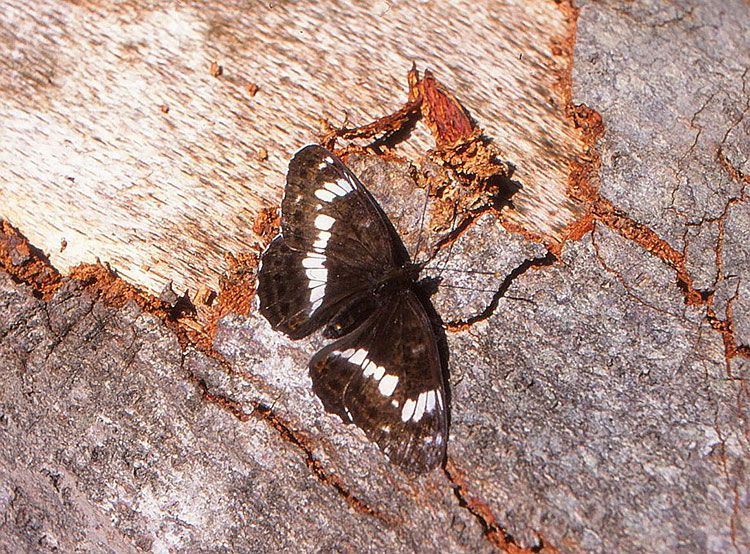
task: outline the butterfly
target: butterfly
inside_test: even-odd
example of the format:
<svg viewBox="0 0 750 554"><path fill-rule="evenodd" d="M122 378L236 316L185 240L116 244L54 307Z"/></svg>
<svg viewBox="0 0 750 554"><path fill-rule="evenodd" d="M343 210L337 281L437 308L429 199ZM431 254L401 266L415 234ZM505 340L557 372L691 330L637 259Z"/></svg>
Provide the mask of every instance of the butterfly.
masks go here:
<svg viewBox="0 0 750 554"><path fill-rule="evenodd" d="M353 173L330 151L315 144L299 150L289 164L285 192L281 207L281 230L261 255L257 289L261 312L274 328L297 340L323 327L323 337L335 340L314 355L308 365L314 391L327 411L339 416L346 424L354 423L396 464L412 473L424 473L438 466L446 456L447 414L441 361L436 335L416 281L421 265L412 263L402 240L377 201Z"/></svg>

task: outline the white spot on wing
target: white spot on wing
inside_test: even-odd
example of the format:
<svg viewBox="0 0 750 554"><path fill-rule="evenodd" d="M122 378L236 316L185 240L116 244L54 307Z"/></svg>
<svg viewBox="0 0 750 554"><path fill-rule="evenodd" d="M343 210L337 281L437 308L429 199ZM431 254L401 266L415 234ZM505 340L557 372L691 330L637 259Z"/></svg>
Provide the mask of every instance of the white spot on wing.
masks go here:
<svg viewBox="0 0 750 554"><path fill-rule="evenodd" d="M370 360L366 362L368 363L363 366L363 375L364 377L368 377L372 376L375 372L378 366Z"/></svg>
<svg viewBox="0 0 750 554"><path fill-rule="evenodd" d="M310 312L311 313L315 312L322 304L322 299L320 299L313 302Z"/></svg>
<svg viewBox="0 0 750 554"><path fill-rule="evenodd" d="M331 236L331 233L327 231L319 231L317 240L313 243L313 247L320 255L324 251Z"/></svg>
<svg viewBox="0 0 750 554"><path fill-rule="evenodd" d="M415 401L411 399L407 399L404 404L402 409L401 418L403 422L407 421L411 418L414 413L415 407L416 405Z"/></svg>
<svg viewBox="0 0 750 554"><path fill-rule="evenodd" d="M436 390L431 390L426 393L427 395L426 405L425 409L427 413L432 413L435 409L436 394Z"/></svg>
<svg viewBox="0 0 750 554"><path fill-rule="evenodd" d="M328 161L324 160L318 164L318 169L321 170L325 169L330 164Z"/></svg>
<svg viewBox="0 0 750 554"><path fill-rule="evenodd" d="M345 196L348 192L335 182L325 182L324 185L325 190L336 196Z"/></svg>
<svg viewBox="0 0 750 554"><path fill-rule="evenodd" d="M362 365L367 356L368 352L369 351L359 348L349 359L350 362L357 365Z"/></svg>
<svg viewBox="0 0 750 554"><path fill-rule="evenodd" d="M374 373L374 379L380 381L383 376L385 372L385 368L382 366L377 366Z"/></svg>
<svg viewBox="0 0 750 554"><path fill-rule="evenodd" d="M334 193L326 189L317 189L314 194L316 197L325 202L331 202L336 196Z"/></svg>
<svg viewBox="0 0 750 554"><path fill-rule="evenodd" d="M380 393L384 396L391 396L397 385L399 380L396 375L387 374L380 380L379 389Z"/></svg>
<svg viewBox="0 0 750 554"><path fill-rule="evenodd" d="M310 302L314 303L321 299L325 296L325 292L326 288L325 284L316 286L310 289Z"/></svg>
<svg viewBox="0 0 750 554"><path fill-rule="evenodd" d="M306 270L306 275L310 281L309 288L317 287L320 283L325 284L327 281L327 276L328 270L324 268L311 268Z"/></svg>
<svg viewBox="0 0 750 554"><path fill-rule="evenodd" d="M324 257L312 256L309 254L317 254L315 253L308 253L306 257L302 261L302 266L307 269L314 268L324 268L325 259Z"/></svg>
<svg viewBox="0 0 750 554"><path fill-rule="evenodd" d="M329 231L335 222L335 219L327 215L323 214L319 214L316 218L314 223L316 228L325 231Z"/></svg>
<svg viewBox="0 0 750 554"><path fill-rule="evenodd" d="M349 180L345 178L339 178L337 181L338 185L347 193L352 191L354 189L353 188Z"/></svg>
<svg viewBox="0 0 750 554"><path fill-rule="evenodd" d="M351 348L348 349L342 352L335 352L334 354L345 358L348 359L355 353L355 349Z"/></svg>
<svg viewBox="0 0 750 554"><path fill-rule="evenodd" d="M417 402L413 417L413 422L419 422L424 414L426 402L426 393L422 392L419 396Z"/></svg>

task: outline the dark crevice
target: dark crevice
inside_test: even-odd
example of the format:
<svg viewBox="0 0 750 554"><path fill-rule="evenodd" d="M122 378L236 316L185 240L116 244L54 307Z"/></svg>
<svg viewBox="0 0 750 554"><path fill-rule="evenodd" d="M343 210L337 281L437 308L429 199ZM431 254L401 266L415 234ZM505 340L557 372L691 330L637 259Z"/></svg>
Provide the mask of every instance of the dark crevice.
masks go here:
<svg viewBox="0 0 750 554"><path fill-rule="evenodd" d="M494 294L490 302L483 311L466 319L456 320L445 323L445 327L450 330L459 330L470 326L480 321L486 320L493 315L499 303L515 279L523 274L532 267L540 267L549 266L553 264L557 258L553 253L549 252L544 256L526 260L514 269L507 275Z"/></svg>
<svg viewBox="0 0 750 554"><path fill-rule="evenodd" d="M451 482L454 495L457 499L460 507L466 509L478 522L483 529L483 533L490 541L494 543L492 539L495 535L502 535L502 543L514 543L513 537L502 529L499 528L493 523L488 522L484 515L469 503L463 495L461 486Z"/></svg>

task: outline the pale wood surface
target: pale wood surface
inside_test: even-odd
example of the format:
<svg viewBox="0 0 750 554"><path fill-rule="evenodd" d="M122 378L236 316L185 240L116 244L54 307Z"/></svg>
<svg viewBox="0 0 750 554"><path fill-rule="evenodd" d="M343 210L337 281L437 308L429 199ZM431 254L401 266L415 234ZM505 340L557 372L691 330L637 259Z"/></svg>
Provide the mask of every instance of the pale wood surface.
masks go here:
<svg viewBox="0 0 750 554"><path fill-rule="evenodd" d="M81 262L105 261L133 283L157 294L170 279L180 293L187 286L193 295L201 284L216 289L218 275L225 270L224 253L247 251L257 239L250 228L259 208L279 205L287 162L297 149L314 140L322 120L363 124L396 108L406 98L406 73L412 63L431 68L466 107L517 168L515 176L524 186L507 217L549 241L560 241L576 210L565 195L571 163L582 155L583 145L564 112L574 24L569 9L552 1L518 2L378 2L153 4L38 2L31 10L23 3L5 2L0 5L0 26L4 48L0 126L0 217L11 221L63 271ZM406 153L418 153L433 143L425 131L419 131ZM208 68L213 60L223 67L223 75L212 78ZM245 88L250 82L259 88L254 98ZM259 160L259 149L267 149L268 160Z"/></svg>

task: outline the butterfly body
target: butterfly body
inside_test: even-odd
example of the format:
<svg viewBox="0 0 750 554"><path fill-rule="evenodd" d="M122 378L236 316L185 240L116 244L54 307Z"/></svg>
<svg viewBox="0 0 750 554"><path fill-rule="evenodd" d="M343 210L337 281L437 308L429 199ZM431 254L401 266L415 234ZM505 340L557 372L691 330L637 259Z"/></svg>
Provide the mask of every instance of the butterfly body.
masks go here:
<svg viewBox="0 0 750 554"><path fill-rule="evenodd" d="M361 428L394 462L412 472L427 472L444 459L447 430L447 415L441 363L435 333L416 282L421 266L412 262L396 230L371 194L345 165L329 151L315 144L301 149L291 161L282 205L281 232L263 253L257 281L261 312L273 327L298 340L322 327L324 337L336 340L315 354L308 365L314 389L326 410Z"/></svg>

